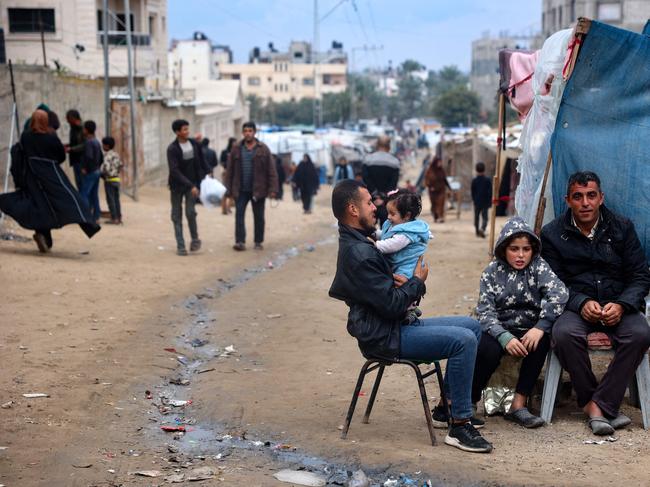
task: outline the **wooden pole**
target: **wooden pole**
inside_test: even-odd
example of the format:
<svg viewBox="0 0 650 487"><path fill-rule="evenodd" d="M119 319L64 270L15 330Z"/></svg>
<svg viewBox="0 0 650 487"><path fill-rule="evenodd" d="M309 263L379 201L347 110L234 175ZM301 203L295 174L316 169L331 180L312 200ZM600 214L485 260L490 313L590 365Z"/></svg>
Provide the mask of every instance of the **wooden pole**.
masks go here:
<svg viewBox="0 0 650 487"><path fill-rule="evenodd" d="M495 174L493 178L492 204L490 223L489 250L489 255L493 257L495 237L496 214L501 178L501 158L502 144L501 135L503 131L505 123L505 94L500 91L498 106L498 135L497 139L498 143L497 147L496 156Z"/></svg>
<svg viewBox="0 0 650 487"><path fill-rule="evenodd" d="M546 207L546 203L547 201L545 195L548 178L552 164L552 152L549 148L549 153L547 159L541 190L535 221L534 232L538 235L540 235Z"/></svg>

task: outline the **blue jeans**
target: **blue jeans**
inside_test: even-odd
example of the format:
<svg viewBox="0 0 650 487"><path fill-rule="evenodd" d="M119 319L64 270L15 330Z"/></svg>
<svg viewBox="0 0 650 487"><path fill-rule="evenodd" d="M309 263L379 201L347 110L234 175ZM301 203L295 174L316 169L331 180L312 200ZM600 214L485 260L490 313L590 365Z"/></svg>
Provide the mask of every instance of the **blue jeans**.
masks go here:
<svg viewBox="0 0 650 487"><path fill-rule="evenodd" d="M99 220L101 215L100 210L98 193L99 189L100 170L95 171L84 175L82 183L81 196L89 207L92 215L95 221Z"/></svg>
<svg viewBox="0 0 650 487"><path fill-rule="evenodd" d="M447 359L445 378L445 390L452 402L451 407L451 416L455 419L469 419L472 415L471 390L478 343L481 336L481 329L479 323L471 317L449 317L427 318L401 327L401 343L400 358L421 361L430 361Z"/></svg>

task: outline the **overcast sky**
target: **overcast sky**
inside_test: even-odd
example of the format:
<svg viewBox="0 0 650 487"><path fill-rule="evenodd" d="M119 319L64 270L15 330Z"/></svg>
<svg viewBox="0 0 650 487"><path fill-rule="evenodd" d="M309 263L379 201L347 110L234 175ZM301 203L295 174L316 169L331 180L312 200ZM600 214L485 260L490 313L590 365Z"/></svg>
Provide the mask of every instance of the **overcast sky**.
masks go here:
<svg viewBox="0 0 650 487"><path fill-rule="evenodd" d="M321 50L331 45L332 40L342 41L349 54L352 47L383 46L383 50L372 52L355 51L355 70L379 65L386 66L390 59L395 66L407 58L415 58L431 70L453 63L465 72L470 70L471 42L488 30L494 35L504 30L519 35L539 30L541 21L541 0L319 0L320 36ZM216 44L228 44L234 52L235 62L247 62L250 49L255 46L265 48L270 41L281 51L285 50L291 40L313 40L314 1L307 0L168 0L168 22L170 39L189 39L194 31L202 31ZM322 19L334 6L334 12Z"/></svg>

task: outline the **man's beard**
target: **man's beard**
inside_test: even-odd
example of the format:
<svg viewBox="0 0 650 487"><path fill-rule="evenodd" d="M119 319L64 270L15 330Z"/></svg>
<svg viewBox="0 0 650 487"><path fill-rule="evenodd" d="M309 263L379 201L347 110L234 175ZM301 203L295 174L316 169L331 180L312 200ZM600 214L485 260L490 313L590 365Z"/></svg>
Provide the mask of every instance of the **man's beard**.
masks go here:
<svg viewBox="0 0 650 487"><path fill-rule="evenodd" d="M372 217L371 219L369 218L363 218L359 219L359 223L361 226L365 234L368 236L372 235L376 230L376 217Z"/></svg>

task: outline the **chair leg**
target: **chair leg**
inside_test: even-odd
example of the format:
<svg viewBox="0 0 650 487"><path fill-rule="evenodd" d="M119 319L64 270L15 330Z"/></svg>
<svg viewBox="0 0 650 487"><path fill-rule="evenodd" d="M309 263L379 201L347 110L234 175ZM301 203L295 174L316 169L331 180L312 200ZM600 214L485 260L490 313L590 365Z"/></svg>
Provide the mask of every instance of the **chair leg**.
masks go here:
<svg viewBox="0 0 650 487"><path fill-rule="evenodd" d="M558 388L562 372L562 367L555 353L551 350L548 355L546 369L542 398L541 417L546 423L550 423L552 418Z"/></svg>
<svg viewBox="0 0 650 487"><path fill-rule="evenodd" d="M440 364L437 360L434 364L436 369L436 374L440 391L440 395L443 407L447 414L447 418L448 427L451 423L451 413L448 402L444 386L444 381Z"/></svg>
<svg viewBox="0 0 650 487"><path fill-rule="evenodd" d="M378 370L369 401L362 421L365 425L369 423L369 417L371 413L376 397L383 374L385 366L381 365Z"/></svg>
<svg viewBox="0 0 650 487"><path fill-rule="evenodd" d="M430 437L432 446L436 446L436 440L432 420L431 412L428 401L425 388L420 369L414 362L405 361L401 363L407 364L412 367L416 375L420 392L420 394L423 406Z"/></svg>
<svg viewBox="0 0 650 487"><path fill-rule="evenodd" d="M341 436L341 439L345 439L349 428L356 405L360 391L362 387L365 377L367 370L375 361L371 360L367 360L365 364L363 365L359 374L358 380L353 394L351 402Z"/></svg>
<svg viewBox="0 0 650 487"><path fill-rule="evenodd" d="M638 396L641 408L644 429L648 430L650 427L650 366L648 353L646 352L636 372L636 377L638 393Z"/></svg>

